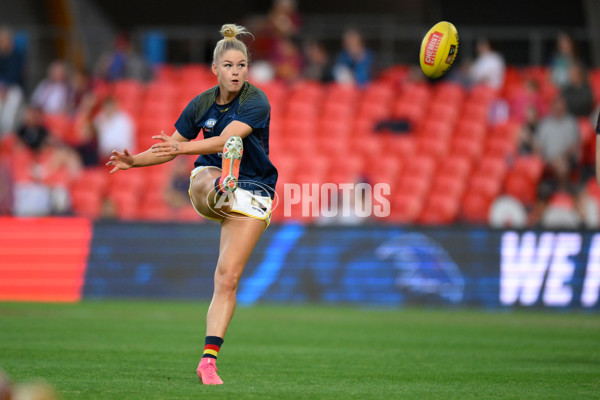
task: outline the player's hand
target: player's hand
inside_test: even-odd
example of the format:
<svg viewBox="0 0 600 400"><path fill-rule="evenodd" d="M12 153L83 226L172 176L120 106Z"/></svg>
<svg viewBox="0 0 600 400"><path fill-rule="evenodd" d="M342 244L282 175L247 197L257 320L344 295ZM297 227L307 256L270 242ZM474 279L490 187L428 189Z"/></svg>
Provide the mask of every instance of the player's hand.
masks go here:
<svg viewBox="0 0 600 400"><path fill-rule="evenodd" d="M156 135L151 138L155 139L160 141L151 147L152 153L159 157L176 156L183 153L183 142L176 141L171 137L167 135L166 136L163 130L160 135Z"/></svg>
<svg viewBox="0 0 600 400"><path fill-rule="evenodd" d="M116 150L112 151L110 159L111 160L106 163L107 167L111 165L115 167L110 171L111 174L119 170L126 170L132 167L134 161L132 156L126 148L122 153Z"/></svg>

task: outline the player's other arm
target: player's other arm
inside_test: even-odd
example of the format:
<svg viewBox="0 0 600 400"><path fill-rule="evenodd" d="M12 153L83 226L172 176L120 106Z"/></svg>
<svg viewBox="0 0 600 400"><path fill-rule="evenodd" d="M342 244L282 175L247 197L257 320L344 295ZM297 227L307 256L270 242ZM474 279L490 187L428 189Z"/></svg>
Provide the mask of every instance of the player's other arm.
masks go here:
<svg viewBox="0 0 600 400"><path fill-rule="evenodd" d="M175 158L177 154L162 156L156 154L151 146L148 150L132 156L126 148L122 153L114 149L110 158L106 165L111 165L114 167L109 173L113 173L119 170L125 170L134 167L142 167L160 164L170 161ZM163 144L173 147L175 150L190 140L181 135L179 132L175 131L172 136L166 136L163 131L160 135L153 136L154 139L161 140Z"/></svg>
<svg viewBox="0 0 600 400"><path fill-rule="evenodd" d="M150 149L156 157L173 159L172 158L180 154L195 155L203 155L221 152L228 138L232 136L239 136L243 139L252 132L252 127L245 123L240 121L233 121L222 131L221 135L201 140L182 143L175 143L165 134L153 137L162 141L155 144Z"/></svg>

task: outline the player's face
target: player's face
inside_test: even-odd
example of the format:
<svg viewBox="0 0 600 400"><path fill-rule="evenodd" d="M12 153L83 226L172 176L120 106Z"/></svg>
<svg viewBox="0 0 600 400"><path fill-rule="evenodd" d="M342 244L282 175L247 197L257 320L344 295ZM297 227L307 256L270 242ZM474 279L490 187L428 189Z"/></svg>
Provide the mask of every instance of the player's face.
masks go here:
<svg viewBox="0 0 600 400"><path fill-rule="evenodd" d="M223 53L216 63L212 67L213 71L218 77L219 86L225 91L230 92L238 92L242 87L247 78L248 72L248 63L246 58L243 53L237 50L228 50Z"/></svg>

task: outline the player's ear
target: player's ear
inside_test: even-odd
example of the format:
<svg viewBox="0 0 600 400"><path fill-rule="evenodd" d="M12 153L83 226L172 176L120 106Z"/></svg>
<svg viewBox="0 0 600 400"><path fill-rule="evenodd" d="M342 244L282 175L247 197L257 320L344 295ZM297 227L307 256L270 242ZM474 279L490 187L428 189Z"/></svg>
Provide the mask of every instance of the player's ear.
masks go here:
<svg viewBox="0 0 600 400"><path fill-rule="evenodd" d="M217 67L215 63L212 63L212 67L211 69L213 73L213 74L217 75Z"/></svg>

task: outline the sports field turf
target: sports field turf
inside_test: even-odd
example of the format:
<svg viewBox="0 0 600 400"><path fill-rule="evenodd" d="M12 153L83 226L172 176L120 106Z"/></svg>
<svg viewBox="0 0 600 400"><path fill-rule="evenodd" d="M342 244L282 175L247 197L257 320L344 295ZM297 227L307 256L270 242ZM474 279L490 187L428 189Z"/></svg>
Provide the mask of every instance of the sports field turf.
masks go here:
<svg viewBox="0 0 600 400"><path fill-rule="evenodd" d="M600 316L592 314L514 312L506 313L421 309L381 310L325 307L265 306L238 308L219 358L220 375L226 384L218 387L206 387L199 384L194 371L201 353L206 304L174 302L85 302L78 304L36 304L0 303L0 367L16 382L25 382L42 376L62 393L62 399L420 399L596 399L600 397Z"/></svg>

